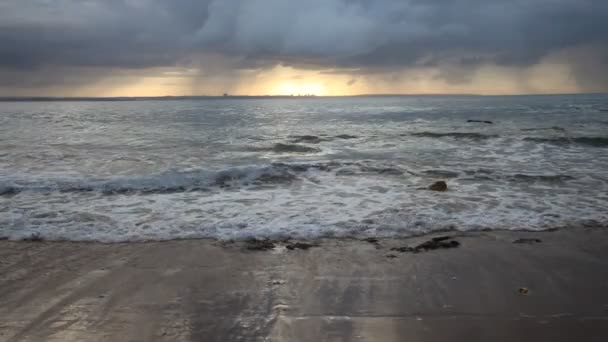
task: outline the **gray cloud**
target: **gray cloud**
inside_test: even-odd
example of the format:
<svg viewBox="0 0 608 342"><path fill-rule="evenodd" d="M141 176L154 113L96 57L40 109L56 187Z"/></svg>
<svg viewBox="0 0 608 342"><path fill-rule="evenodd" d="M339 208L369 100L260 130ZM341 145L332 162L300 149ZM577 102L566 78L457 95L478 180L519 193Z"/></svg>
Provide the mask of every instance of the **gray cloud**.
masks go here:
<svg viewBox="0 0 608 342"><path fill-rule="evenodd" d="M522 67L530 66L553 52L581 46L594 46L583 54L571 54L575 77L593 80L594 88L608 86L608 80L597 75L584 61L593 60L596 66L607 70L608 22L608 2L603 0L309 0L86 0L5 0L0 3L0 70L28 70L61 67L142 68L205 64L204 55L224 56L232 69L262 69L281 64L311 69L357 70L361 73L378 72L395 68L439 67L439 77L455 83L469 81L472 70L485 63Z"/></svg>

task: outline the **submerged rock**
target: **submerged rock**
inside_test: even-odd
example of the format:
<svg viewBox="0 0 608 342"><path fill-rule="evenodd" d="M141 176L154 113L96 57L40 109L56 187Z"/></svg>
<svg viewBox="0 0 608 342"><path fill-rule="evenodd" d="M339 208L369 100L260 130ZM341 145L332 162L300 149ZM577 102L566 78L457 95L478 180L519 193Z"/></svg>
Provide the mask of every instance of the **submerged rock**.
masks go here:
<svg viewBox="0 0 608 342"><path fill-rule="evenodd" d="M429 190L435 191L444 192L448 190L447 183L444 181L439 181L437 182L436 182L429 187Z"/></svg>

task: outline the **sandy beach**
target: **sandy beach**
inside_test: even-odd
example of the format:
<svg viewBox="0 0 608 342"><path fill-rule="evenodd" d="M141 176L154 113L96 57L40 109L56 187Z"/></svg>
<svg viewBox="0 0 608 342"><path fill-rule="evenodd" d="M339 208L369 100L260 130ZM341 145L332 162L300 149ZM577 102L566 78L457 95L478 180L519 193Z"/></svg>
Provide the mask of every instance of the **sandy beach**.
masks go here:
<svg viewBox="0 0 608 342"><path fill-rule="evenodd" d="M226 243L209 240L189 240L166 242L111 244L54 242L0 242L0 341L412 341L608 341L608 231L597 227L538 233L527 232L496 232L450 233L405 239L382 239L377 242L331 239L314 241L318 245L305 250L288 243L277 243L272 250L255 250L258 246L242 242ZM448 235L459 244L453 248L402 252L390 249L418 245L435 237Z"/></svg>

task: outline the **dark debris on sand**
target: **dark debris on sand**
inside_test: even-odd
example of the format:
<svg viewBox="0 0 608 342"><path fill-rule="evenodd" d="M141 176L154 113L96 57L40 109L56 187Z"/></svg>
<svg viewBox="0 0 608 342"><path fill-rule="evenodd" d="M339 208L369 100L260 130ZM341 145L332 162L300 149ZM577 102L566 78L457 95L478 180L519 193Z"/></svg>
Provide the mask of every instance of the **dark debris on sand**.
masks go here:
<svg viewBox="0 0 608 342"><path fill-rule="evenodd" d="M313 247L317 247L317 245L315 244L300 242L290 242L287 240L279 241L275 241L267 239L262 240L253 238L246 241L246 249L253 251L268 251L273 249L279 245L284 244L285 248L291 251L296 250L307 250Z"/></svg>
<svg viewBox="0 0 608 342"><path fill-rule="evenodd" d="M295 249L307 250L313 247L316 247L316 245L307 243L295 242L297 243L291 243L286 245L286 248L289 250L297 250Z"/></svg>
<svg viewBox="0 0 608 342"><path fill-rule="evenodd" d="M43 242L44 240L44 238L39 234L41 233L33 233L28 237L26 237L22 239L22 241L29 242Z"/></svg>
<svg viewBox="0 0 608 342"><path fill-rule="evenodd" d="M515 244L535 244L540 243L543 241L537 238L522 238L514 241L512 242Z"/></svg>
<svg viewBox="0 0 608 342"><path fill-rule="evenodd" d="M370 237L371 238L367 238L363 240L365 241L372 244L376 244L380 241L376 238Z"/></svg>
<svg viewBox="0 0 608 342"><path fill-rule="evenodd" d="M408 247L410 246L392 248L391 251L394 251L404 253L406 252L411 253L417 253L440 249L448 249L460 247L460 243L449 236L444 236L442 237L437 237L418 245L414 247Z"/></svg>
<svg viewBox="0 0 608 342"><path fill-rule="evenodd" d="M256 251L266 251L271 250L275 248L275 243L269 240L250 239L246 241L247 247L245 247L249 250Z"/></svg>

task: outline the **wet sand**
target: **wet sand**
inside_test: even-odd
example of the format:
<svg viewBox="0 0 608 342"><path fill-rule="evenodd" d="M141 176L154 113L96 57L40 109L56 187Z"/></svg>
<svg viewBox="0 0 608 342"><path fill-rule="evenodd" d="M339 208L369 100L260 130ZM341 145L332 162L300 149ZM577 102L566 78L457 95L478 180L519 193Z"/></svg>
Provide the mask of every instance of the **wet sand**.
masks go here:
<svg viewBox="0 0 608 342"><path fill-rule="evenodd" d="M608 230L588 228L538 233L507 232L447 233L461 246L418 253L390 251L395 247L414 246L438 235L404 239L387 239L374 243L352 240L320 240L318 246L306 250L278 248L267 251L250 251L244 243L222 243L206 240L119 244L0 241L0 341L390 341L608 341ZM540 239L540 243L512 243L519 238Z"/></svg>

